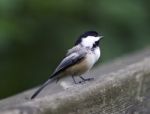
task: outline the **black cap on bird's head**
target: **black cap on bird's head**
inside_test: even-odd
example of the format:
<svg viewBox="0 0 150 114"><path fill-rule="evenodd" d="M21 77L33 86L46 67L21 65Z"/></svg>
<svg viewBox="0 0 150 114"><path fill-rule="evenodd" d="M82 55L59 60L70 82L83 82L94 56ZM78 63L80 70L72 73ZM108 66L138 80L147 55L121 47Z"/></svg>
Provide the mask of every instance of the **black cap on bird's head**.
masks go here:
<svg viewBox="0 0 150 114"><path fill-rule="evenodd" d="M83 38L86 38L90 36L93 37L100 37L100 38L104 36L101 36L98 32L94 31L88 31L84 33L80 35L80 36L75 43L75 45L77 45L81 43Z"/></svg>
<svg viewBox="0 0 150 114"><path fill-rule="evenodd" d="M95 31L88 31L84 33L79 37L84 38L88 36L92 36L97 37L100 35Z"/></svg>

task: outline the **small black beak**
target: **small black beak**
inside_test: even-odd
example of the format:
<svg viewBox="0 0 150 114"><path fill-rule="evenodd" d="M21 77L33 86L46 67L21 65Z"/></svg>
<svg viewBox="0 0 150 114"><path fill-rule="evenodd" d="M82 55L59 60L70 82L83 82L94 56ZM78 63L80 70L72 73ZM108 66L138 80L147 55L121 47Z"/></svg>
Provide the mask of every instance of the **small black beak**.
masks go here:
<svg viewBox="0 0 150 114"><path fill-rule="evenodd" d="M100 40L104 38L104 36L100 36Z"/></svg>
<svg viewBox="0 0 150 114"><path fill-rule="evenodd" d="M104 37L105 36L100 36L100 39L103 39Z"/></svg>

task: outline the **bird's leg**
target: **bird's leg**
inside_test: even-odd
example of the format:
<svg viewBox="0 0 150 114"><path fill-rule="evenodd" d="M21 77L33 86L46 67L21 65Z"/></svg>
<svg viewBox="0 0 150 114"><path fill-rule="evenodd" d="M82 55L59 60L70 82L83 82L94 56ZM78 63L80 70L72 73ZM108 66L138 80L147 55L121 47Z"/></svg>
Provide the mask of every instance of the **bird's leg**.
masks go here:
<svg viewBox="0 0 150 114"><path fill-rule="evenodd" d="M57 78L56 81L57 84L58 82L60 79L61 78Z"/></svg>
<svg viewBox="0 0 150 114"><path fill-rule="evenodd" d="M86 81L90 81L95 79L93 78L83 78L82 76L78 76L83 80L78 83L81 83Z"/></svg>
<svg viewBox="0 0 150 114"><path fill-rule="evenodd" d="M75 84L77 84L77 83L73 75L72 74L72 78Z"/></svg>

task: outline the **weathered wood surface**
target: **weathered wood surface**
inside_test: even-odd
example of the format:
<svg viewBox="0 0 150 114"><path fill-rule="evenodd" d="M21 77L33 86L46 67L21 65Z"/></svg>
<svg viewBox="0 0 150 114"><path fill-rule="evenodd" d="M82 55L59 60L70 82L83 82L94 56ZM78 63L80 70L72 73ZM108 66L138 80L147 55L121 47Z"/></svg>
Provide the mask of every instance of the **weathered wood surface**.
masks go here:
<svg viewBox="0 0 150 114"><path fill-rule="evenodd" d="M26 99L32 94L34 90L31 90L7 99L0 101L0 114L150 114L150 47L140 52L126 57L121 58L117 60L102 66L98 67L87 75L95 77L95 80L81 85L75 85L71 88L67 90L63 90L59 87L55 87L56 83L46 88L39 97L33 100Z"/></svg>

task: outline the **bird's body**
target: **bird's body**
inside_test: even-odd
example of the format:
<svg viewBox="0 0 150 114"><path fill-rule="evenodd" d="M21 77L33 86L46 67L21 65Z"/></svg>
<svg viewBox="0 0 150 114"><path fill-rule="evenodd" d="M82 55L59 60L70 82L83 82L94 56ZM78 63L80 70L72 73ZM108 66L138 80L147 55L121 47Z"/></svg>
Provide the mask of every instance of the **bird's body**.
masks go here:
<svg viewBox="0 0 150 114"><path fill-rule="evenodd" d="M73 75L76 76L80 75L91 69L94 64L96 63L100 56L100 50L98 46L97 49L93 51L88 48L84 49L84 47L81 48L81 45L79 45L73 48L68 50L68 53L66 54L67 58L66 56L62 61L63 64L64 62L65 61L69 61L66 59L72 60L69 58L73 58L73 57L75 58L80 56L79 60L77 61L76 62L76 63L70 66L64 70L63 71L60 75L61 75L60 79L63 76ZM58 66L55 71L54 74L57 73L58 70L59 72L58 68L59 70L60 66ZM60 65L62 65L61 62Z"/></svg>
<svg viewBox="0 0 150 114"><path fill-rule="evenodd" d="M54 81L55 79L58 80L66 76L70 76L74 77L75 76L79 76L90 70L93 66L98 60L100 56L100 49L98 45L99 43L99 41L102 36L98 36L100 35L96 32L94 31L90 31L81 35L77 41L76 42L74 47L68 50L67 54L66 55L62 61L60 63L53 73L45 83L32 95L31 99L35 98L40 91L51 82L52 78ZM81 79L86 80L82 76ZM73 77L74 81L76 80Z"/></svg>
<svg viewBox="0 0 150 114"><path fill-rule="evenodd" d="M91 49L86 49L86 51L84 52L80 52L85 54L84 57L75 64L64 71L65 73L65 75L72 75L77 76L81 75L92 68L95 63L96 63L100 56L100 52L99 47L94 51L89 50ZM77 54L79 54L79 51L72 53L72 55ZM98 55L95 55L96 52ZM82 51L81 49L80 51Z"/></svg>

